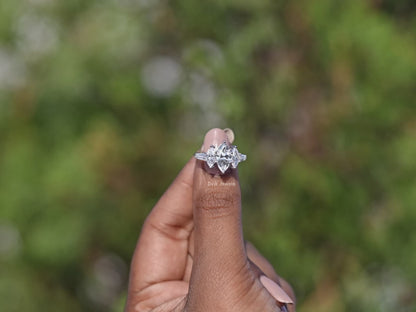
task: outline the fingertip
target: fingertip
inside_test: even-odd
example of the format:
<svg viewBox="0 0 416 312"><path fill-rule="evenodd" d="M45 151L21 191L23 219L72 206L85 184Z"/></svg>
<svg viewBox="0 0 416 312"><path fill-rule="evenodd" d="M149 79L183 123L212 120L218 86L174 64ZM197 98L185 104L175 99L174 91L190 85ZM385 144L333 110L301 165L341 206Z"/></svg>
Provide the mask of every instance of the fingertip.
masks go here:
<svg viewBox="0 0 416 312"><path fill-rule="evenodd" d="M293 301L285 291L275 282L269 278L264 275L260 276L260 281L265 288L278 302L283 303L287 303L291 304L295 303Z"/></svg>
<svg viewBox="0 0 416 312"><path fill-rule="evenodd" d="M204 153L205 152L213 145L219 145L223 143L224 142L229 143L228 137L225 131L221 129L217 128L213 128L207 132L204 138L204 141L202 149Z"/></svg>

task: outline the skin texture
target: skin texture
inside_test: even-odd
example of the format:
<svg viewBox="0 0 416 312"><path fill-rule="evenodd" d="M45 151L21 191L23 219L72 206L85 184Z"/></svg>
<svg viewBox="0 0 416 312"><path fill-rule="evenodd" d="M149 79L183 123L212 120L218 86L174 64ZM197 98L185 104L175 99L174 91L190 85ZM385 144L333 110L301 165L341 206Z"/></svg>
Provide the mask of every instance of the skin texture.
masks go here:
<svg viewBox="0 0 416 312"><path fill-rule="evenodd" d="M278 276L268 261L249 243L245 243L242 232L241 211L241 195L237 169L229 169L224 175L220 175L218 168L209 169L206 164L192 157L152 210L145 222L132 259L128 295L125 312L160 311L216 312L221 311L281 311L279 297L287 294L293 303L287 304L289 312L295 311L295 296L289 284ZM202 151L208 150L210 144L219 144L228 140L227 134L221 129L212 129L206 135ZM276 283L277 290L269 292L260 281L261 275L265 275Z"/></svg>

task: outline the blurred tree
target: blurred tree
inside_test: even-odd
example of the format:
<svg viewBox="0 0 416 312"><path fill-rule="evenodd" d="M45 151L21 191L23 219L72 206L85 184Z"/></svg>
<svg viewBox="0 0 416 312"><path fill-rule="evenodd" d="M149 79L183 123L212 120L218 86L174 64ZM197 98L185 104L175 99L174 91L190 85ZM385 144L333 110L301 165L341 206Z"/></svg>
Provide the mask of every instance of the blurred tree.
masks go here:
<svg viewBox="0 0 416 312"><path fill-rule="evenodd" d="M118 0L96 1L5 0L0 3L0 270L0 307L5 311L122 311L129 261L144 218L181 167L198 147L205 131L216 126L234 128L240 151L254 151L240 170L244 199L245 233L273 263L279 272L294 284L301 311L414 311L416 307L416 237L412 234L416 218L416 128L415 109L416 72L415 7L412 1L289 1L251 0L205 1Z"/></svg>

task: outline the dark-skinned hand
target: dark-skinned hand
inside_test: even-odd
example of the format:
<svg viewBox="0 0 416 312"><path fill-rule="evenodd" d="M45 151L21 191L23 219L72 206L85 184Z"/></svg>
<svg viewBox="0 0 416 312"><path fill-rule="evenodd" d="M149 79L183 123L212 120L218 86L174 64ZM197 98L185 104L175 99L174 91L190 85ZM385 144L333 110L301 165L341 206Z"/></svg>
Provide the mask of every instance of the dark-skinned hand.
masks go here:
<svg viewBox="0 0 416 312"><path fill-rule="evenodd" d="M262 312L295 311L295 297L290 285L278 276L268 261L249 243L245 243L242 231L241 208L241 194L237 169L228 169L223 175L216 167L210 168L203 162L192 157L152 210L145 222L132 259L126 311L131 312L186 312ZM232 143L234 135L221 129L212 129L207 133L201 151L205 151L212 145L218 145L224 142Z"/></svg>

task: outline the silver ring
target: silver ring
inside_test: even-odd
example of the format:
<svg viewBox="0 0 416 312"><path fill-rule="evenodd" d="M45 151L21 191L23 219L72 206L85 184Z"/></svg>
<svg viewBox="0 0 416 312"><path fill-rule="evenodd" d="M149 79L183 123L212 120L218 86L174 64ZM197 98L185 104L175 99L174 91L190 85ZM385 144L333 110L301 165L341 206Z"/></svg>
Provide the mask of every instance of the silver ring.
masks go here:
<svg viewBox="0 0 416 312"><path fill-rule="evenodd" d="M284 306L283 304L281 308L280 308L282 312L288 312L287 306L285 303Z"/></svg>
<svg viewBox="0 0 416 312"><path fill-rule="evenodd" d="M206 153L200 152L194 154L195 158L206 162L209 168L212 168L216 164L219 170L224 174L230 166L235 169L239 163L246 160L246 155L239 153L236 146L232 145L230 146L224 141L221 145L217 146L211 145L209 149L208 149Z"/></svg>

